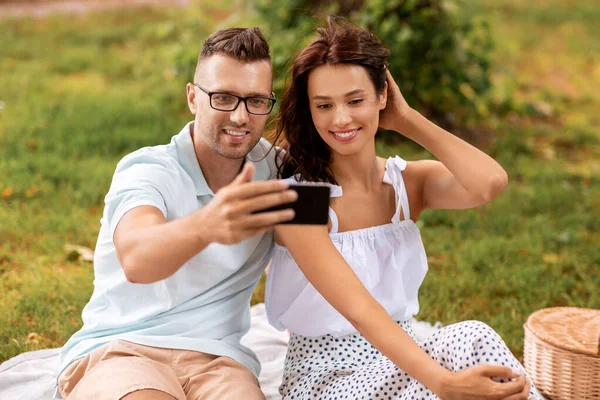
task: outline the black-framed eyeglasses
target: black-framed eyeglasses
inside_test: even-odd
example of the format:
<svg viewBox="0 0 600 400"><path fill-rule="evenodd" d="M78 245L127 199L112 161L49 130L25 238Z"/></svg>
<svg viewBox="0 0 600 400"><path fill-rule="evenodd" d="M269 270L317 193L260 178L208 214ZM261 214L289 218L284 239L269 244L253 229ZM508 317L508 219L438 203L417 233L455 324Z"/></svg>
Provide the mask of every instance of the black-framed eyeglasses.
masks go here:
<svg viewBox="0 0 600 400"><path fill-rule="evenodd" d="M243 97L224 92L211 92L196 83L193 84L209 96L209 98L211 107L216 110L226 112L230 112L236 110L240 102L244 102L246 108L248 113L256 115L265 115L271 112L276 101L275 97L255 96Z"/></svg>

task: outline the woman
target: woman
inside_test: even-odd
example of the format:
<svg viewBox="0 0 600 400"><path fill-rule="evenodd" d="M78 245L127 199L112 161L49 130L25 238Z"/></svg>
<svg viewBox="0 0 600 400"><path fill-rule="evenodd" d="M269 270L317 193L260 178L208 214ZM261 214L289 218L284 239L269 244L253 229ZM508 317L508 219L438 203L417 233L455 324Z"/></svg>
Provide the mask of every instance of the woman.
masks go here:
<svg viewBox="0 0 600 400"><path fill-rule="evenodd" d="M497 196L507 184L507 176L502 167L484 153L433 124L409 107L386 67L389 52L375 36L349 23L330 18L327 27L318 30L319 37L299 53L292 67L292 78L282 100L277 136L283 135L280 175L292 181L325 182L331 184L330 226L303 226L281 225L275 230L276 244L268 277L266 298L269 321L278 328L291 330L291 335L280 393L287 399L339 398L362 399L541 399L522 368L497 334L483 323L472 321L451 325L434 334L424 343L416 343L408 321L418 312L417 291L427 271L427 260L415 221L425 209L464 209L482 205ZM441 161L407 162L398 157L386 160L376 157L374 139L378 127L397 131L426 148Z"/></svg>

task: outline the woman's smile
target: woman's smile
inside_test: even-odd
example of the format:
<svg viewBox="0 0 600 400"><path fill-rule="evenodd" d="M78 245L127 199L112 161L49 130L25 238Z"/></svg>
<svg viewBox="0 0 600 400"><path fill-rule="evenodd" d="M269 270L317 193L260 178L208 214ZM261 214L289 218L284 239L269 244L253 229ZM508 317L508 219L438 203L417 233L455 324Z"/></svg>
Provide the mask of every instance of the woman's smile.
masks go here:
<svg viewBox="0 0 600 400"><path fill-rule="evenodd" d="M356 137L361 128L355 128L357 129L342 130L330 131L330 132L337 141L343 142L347 142L351 140L355 137Z"/></svg>

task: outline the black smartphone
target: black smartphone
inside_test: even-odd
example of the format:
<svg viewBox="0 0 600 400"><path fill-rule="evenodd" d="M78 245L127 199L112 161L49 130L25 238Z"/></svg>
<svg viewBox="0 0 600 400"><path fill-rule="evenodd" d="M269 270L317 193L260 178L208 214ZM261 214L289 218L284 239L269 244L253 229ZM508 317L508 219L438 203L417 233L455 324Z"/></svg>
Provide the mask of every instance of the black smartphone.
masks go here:
<svg viewBox="0 0 600 400"><path fill-rule="evenodd" d="M319 225L328 225L330 194L330 188L328 184L314 183L298 183L296 184L290 184L289 189L294 190L298 193L298 198L295 202L280 205L257 211L262 212L274 211L291 208L295 211L295 216L292 220L282 223L285 224Z"/></svg>

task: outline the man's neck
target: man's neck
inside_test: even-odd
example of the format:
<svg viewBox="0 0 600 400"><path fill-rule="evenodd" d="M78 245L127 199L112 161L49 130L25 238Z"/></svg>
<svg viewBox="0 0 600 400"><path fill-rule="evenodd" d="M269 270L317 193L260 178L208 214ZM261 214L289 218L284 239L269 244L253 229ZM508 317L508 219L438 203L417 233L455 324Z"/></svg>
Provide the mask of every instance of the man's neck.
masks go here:
<svg viewBox="0 0 600 400"><path fill-rule="evenodd" d="M199 164L207 184L213 193L217 193L223 187L231 183L240 172L244 162L244 159L229 159L214 153L210 154L201 154L197 153Z"/></svg>
<svg viewBox="0 0 600 400"><path fill-rule="evenodd" d="M237 159L232 159L221 156L203 143L198 143L192 132L192 138L197 159L204 177L209 188L216 194L223 187L231 183L240 172L245 161L245 158Z"/></svg>

